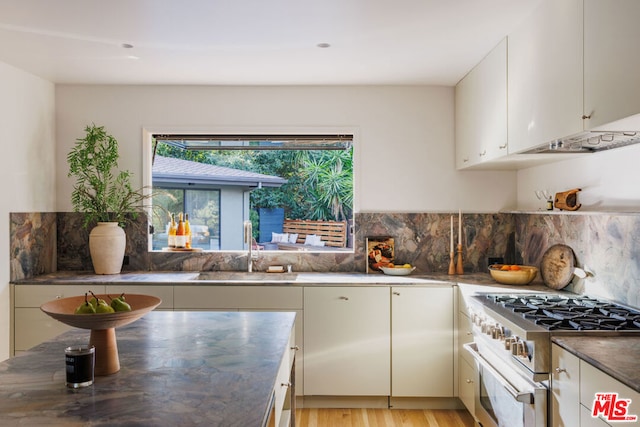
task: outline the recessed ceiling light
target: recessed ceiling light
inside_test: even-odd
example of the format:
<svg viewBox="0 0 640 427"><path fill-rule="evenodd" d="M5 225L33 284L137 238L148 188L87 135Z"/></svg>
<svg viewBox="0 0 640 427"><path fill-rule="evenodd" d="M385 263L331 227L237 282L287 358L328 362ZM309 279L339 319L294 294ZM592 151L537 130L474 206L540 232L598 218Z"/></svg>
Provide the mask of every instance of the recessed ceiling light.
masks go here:
<svg viewBox="0 0 640 427"><path fill-rule="evenodd" d="M317 46L319 48L329 48L331 45L328 43L318 43Z"/></svg>
<svg viewBox="0 0 640 427"><path fill-rule="evenodd" d="M124 43L120 46L127 49L130 49L134 47L132 44Z"/></svg>

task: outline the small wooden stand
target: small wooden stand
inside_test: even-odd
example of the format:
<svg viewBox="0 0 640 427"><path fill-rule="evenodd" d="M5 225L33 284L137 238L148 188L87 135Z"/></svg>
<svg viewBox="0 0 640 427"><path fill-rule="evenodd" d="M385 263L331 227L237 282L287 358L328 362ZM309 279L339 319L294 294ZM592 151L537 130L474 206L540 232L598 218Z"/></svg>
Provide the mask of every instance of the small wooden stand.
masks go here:
<svg viewBox="0 0 640 427"><path fill-rule="evenodd" d="M454 275L455 273L454 253L455 252L452 252L454 251L450 252L450 260L448 274L450 275Z"/></svg>
<svg viewBox="0 0 640 427"><path fill-rule="evenodd" d="M95 376L104 376L114 374L120 370L117 342L115 332L115 328L107 328L109 329L91 330L90 339L89 344L95 346L95 366L94 368Z"/></svg>
<svg viewBox="0 0 640 427"><path fill-rule="evenodd" d="M460 275L464 274L463 267L462 248L462 244L458 244L457 247L458 256L457 261L456 270L456 274ZM453 257L452 255L452 261L451 261L453 264ZM450 269L451 271L451 266Z"/></svg>

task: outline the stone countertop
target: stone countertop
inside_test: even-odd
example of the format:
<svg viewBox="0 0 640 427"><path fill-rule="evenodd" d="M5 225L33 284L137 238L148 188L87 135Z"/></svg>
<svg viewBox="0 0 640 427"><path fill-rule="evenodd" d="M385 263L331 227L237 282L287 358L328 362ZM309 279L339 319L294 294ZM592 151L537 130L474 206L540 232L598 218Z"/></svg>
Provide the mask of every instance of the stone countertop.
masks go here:
<svg viewBox="0 0 640 427"><path fill-rule="evenodd" d="M89 338L89 330L74 329L35 347L22 355L0 363L0 425L95 426L147 425L162 426L262 426L270 407L271 398L281 360L287 348L296 313L256 312L163 312L154 311L131 324L116 330L121 370L113 375L97 377L92 386L74 390L65 386L64 348L69 345L86 344Z"/></svg>
<svg viewBox="0 0 640 427"><path fill-rule="evenodd" d="M640 393L640 360L637 356L640 352L640 336L592 336L583 334L572 336L558 336L552 337L552 341L568 351L609 375L632 389Z"/></svg>
<svg viewBox="0 0 640 427"><path fill-rule="evenodd" d="M97 275L92 272L66 271L40 275L32 278L17 280L11 283L23 285L64 284L90 285L95 283L102 284L133 285L156 284L185 285L297 285L301 286L346 284L351 285L425 285L443 283L475 285L480 291L483 286L507 290L536 291L553 291L540 282L534 282L527 286L513 286L497 284L488 273L477 273L461 275L449 275L445 273L417 273L407 276L392 276L381 274L349 273L343 272L313 272L279 273L223 271L204 272L208 278L204 280L198 278L200 271L146 271L128 272L112 275Z"/></svg>

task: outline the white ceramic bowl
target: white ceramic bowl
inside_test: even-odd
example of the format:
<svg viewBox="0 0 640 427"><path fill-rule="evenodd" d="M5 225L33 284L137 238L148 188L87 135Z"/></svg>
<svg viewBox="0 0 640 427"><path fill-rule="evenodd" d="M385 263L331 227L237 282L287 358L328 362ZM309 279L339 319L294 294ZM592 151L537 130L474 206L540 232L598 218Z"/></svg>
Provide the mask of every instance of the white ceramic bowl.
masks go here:
<svg viewBox="0 0 640 427"><path fill-rule="evenodd" d="M409 267L398 266L394 267L381 267L381 271L382 270L384 274L389 275L399 276L403 276L411 274L415 269L415 267Z"/></svg>
<svg viewBox="0 0 640 427"><path fill-rule="evenodd" d="M527 285L536 277L538 270L536 267L532 266L518 265L519 269L517 270L502 270L502 264L496 264L489 267L490 273L494 280L502 284L517 285Z"/></svg>

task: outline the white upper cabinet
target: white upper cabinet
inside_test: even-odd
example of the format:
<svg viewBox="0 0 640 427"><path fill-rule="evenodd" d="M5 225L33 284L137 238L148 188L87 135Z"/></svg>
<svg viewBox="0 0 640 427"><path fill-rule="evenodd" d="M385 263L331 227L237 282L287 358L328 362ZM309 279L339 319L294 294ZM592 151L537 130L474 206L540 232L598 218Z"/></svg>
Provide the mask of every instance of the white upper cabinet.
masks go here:
<svg viewBox="0 0 640 427"><path fill-rule="evenodd" d="M501 157L507 154L507 42L506 37L466 76L458 83L455 90L456 165L458 169L466 168Z"/></svg>
<svg viewBox="0 0 640 427"><path fill-rule="evenodd" d="M640 113L640 48L640 26L638 22L640 15L640 0L585 0L584 7L584 114L591 117L585 121L585 128L592 129ZM613 126L603 126L603 130L639 130L623 123Z"/></svg>
<svg viewBox="0 0 640 427"><path fill-rule="evenodd" d="M508 37L508 128L509 154L517 153L588 130L640 131L640 120L627 118L640 113L640 49L636 48L640 40L640 26L636 24L640 13L640 2L636 0L544 0L535 12Z"/></svg>
<svg viewBox="0 0 640 427"><path fill-rule="evenodd" d="M555 139L575 134L583 130L583 58L582 54L583 26L582 0L545 0L508 38L508 154L517 153Z"/></svg>

